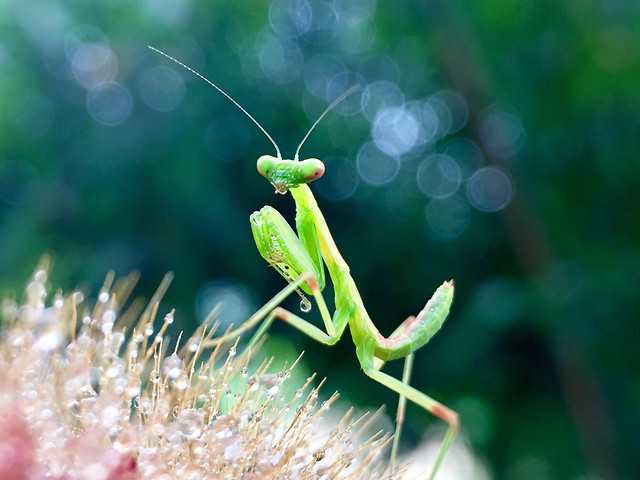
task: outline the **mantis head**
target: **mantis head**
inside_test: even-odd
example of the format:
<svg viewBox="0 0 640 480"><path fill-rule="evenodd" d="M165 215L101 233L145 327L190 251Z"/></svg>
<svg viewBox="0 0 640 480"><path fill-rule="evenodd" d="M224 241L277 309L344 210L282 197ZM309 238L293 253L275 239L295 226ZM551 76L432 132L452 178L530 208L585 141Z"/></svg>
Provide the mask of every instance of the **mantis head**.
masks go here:
<svg viewBox="0 0 640 480"><path fill-rule="evenodd" d="M311 158L300 161L296 160L287 160L268 155L262 155L257 162L257 168L260 174L269 180L276 189L276 193L285 194L288 189L297 187L301 184L306 184L321 177L324 173L325 167L322 161L315 158Z"/></svg>

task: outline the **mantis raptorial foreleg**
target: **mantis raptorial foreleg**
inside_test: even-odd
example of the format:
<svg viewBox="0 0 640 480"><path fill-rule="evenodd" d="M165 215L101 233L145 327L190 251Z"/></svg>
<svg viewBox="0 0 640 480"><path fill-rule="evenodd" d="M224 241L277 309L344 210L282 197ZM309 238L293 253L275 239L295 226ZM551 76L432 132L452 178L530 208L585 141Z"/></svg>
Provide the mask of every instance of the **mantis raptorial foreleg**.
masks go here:
<svg viewBox="0 0 640 480"><path fill-rule="evenodd" d="M163 53L154 49L202 78L227 97L255 123L274 145L277 156L261 156L257 163L258 172L268 179L279 194L291 193L296 205L296 233L276 210L267 206L251 215L251 227L259 253L290 283L240 327L211 343L218 343L240 335L262 322L248 345L253 346L266 331L275 318L280 318L319 342L329 345L336 344L348 324L356 349L356 354L363 370L369 377L400 395L397 419L397 431L392 449L392 463L396 453L407 399L450 424L429 479L433 479L459 427L458 414L409 385L414 351L426 344L442 325L448 314L453 298L453 282L443 282L417 316L408 318L387 339L381 335L369 317L348 267L337 248L326 222L308 185L312 181L322 176L325 168L321 161L314 158L299 161L298 152L311 131L330 109L354 89L348 90L328 107L313 125L298 147L293 160L283 159L277 145L262 126L234 100L217 86L192 69ZM325 331L295 314L280 307L280 303L294 291L303 298L302 311L309 311L310 305L304 294L313 295L320 311ZM331 317L321 292L325 285L324 272L325 264L334 288L335 312ZM380 371L384 362L405 357L405 365L402 381Z"/></svg>

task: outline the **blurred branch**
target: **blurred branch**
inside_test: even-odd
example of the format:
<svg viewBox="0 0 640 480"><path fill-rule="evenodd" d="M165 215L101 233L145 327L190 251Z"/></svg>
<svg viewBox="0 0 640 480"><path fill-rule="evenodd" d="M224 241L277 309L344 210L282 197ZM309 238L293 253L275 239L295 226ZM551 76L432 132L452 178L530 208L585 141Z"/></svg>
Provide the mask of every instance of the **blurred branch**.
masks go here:
<svg viewBox="0 0 640 480"><path fill-rule="evenodd" d="M564 342L556 350L555 363L563 388L566 403L577 427L590 470L604 478L614 478L614 453L611 442L611 424L604 398L591 374L589 368L577 350ZM434 45L443 46L437 53L440 70L450 85L467 99L469 107L469 125L475 125L482 109L495 101L496 95L489 86L494 84L485 77L489 67L483 64L479 50L476 46L480 44L479 39L473 37L473 27L467 24L456 28L450 17L449 22L439 22L447 28L434 27ZM542 271L553 260L553 253L548 242L548 236L541 222L529 209L521 188L516 190L510 205L500 212L513 248L525 273L530 277ZM509 167L505 161L494 158L483 148L485 156L494 164ZM483 149L477 129L473 128L468 135ZM456 22L464 21L457 14ZM516 178L515 172L509 168L510 173Z"/></svg>
<svg viewBox="0 0 640 480"><path fill-rule="evenodd" d="M598 478L607 479L619 478L614 470L613 461L615 457L613 445L613 433L605 400L587 366L584 357L575 343L565 341L557 343L554 354L565 397L569 405L569 410L579 431L583 448L587 455L587 461Z"/></svg>
<svg viewBox="0 0 640 480"><path fill-rule="evenodd" d="M482 72L487 72L488 66L481 67L480 53L472 47L479 44L479 40L470 37L474 28L468 25L457 30L451 28L451 24L447 24L447 29L436 29L434 44L445 46L437 52L439 66L448 83L467 100L469 108L469 124L475 125L481 110L494 101L495 95L489 88L490 83ZM511 240L511 244L524 270L530 274L542 270L552 257L548 244L547 235L540 221L529 210L521 188L517 188L509 205L500 211L507 232ZM483 149L486 158L493 164L510 167L506 162L492 157L487 151ZM476 128L472 128L468 136L483 148ZM514 179L516 175L512 168L507 168ZM523 182L516 182L521 187Z"/></svg>

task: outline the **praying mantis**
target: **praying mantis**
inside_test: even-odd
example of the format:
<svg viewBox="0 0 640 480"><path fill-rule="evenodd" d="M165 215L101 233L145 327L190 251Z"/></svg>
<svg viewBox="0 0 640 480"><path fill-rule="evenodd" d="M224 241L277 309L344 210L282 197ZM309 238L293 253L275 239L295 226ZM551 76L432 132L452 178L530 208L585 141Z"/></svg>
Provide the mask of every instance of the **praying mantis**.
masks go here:
<svg viewBox="0 0 640 480"><path fill-rule="evenodd" d="M333 102L317 119L298 146L293 159L283 159L279 147L259 122L223 90L202 75L160 50L149 47L185 68L211 85L225 96L255 123L275 147L276 156L264 155L257 160L257 171L275 187L276 194L291 193L296 207L296 234L281 214L271 206L265 206L250 216L250 224L259 254L287 280L288 285L239 327L212 342L216 344L238 336L262 322L260 326L249 342L249 347L256 344L276 318L281 319L317 341L330 346L337 343L348 325L356 348L356 355L365 374L398 394L399 402L396 418L396 428L391 453L391 469L396 455L405 414L406 398L448 423L448 428L429 478L433 480L459 428L459 418L457 413L413 387L409 383L413 362L413 353L427 343L441 327L449 312L453 299L454 287L452 281L445 281L417 315L408 317L389 337L382 336L369 317L349 268L339 251L309 185L324 174L325 167L321 160L314 158L299 160L300 149L314 128L331 109L355 89L350 89ZM304 293L314 297L324 325L324 330L278 305L294 291L302 297L301 311L310 311L311 305ZM322 294L325 283L325 265L334 287L335 309L333 317L329 312ZM380 370L385 362L405 358L402 381Z"/></svg>

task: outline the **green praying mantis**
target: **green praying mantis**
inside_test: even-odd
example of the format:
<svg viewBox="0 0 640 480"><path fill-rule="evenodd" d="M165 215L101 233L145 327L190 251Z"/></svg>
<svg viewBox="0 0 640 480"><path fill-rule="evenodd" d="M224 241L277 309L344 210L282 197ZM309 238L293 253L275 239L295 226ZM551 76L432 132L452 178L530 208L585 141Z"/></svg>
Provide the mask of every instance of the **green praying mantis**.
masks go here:
<svg viewBox="0 0 640 480"><path fill-rule="evenodd" d="M200 74L172 57L154 48L149 47L185 68L211 85L225 96L255 123L276 148L276 156L264 155L257 160L257 171L268 180L279 194L291 193L296 207L296 234L280 213L268 205L250 215L250 224L257 247L262 257L287 280L288 285L238 328L213 341L218 343L235 337L262 323L249 342L249 347L256 344L276 318L280 318L317 341L331 346L339 341L348 324L356 350L356 355L365 374L398 394L399 402L396 418L396 429L391 452L391 469L396 454L408 399L449 424L429 479L434 478L459 428L459 418L457 413L413 387L409 383L413 362L413 353L427 343L441 327L448 314L453 298L454 289L452 281L446 281L439 287L417 316L410 316L388 337L382 336L368 315L348 265L338 250L324 217L308 184L322 176L325 170L324 164L317 158L299 159L299 151L313 129L328 112L355 89L348 90L331 104L314 123L297 148L293 160L283 159L277 144L260 124L251 115L223 90ZM310 311L311 305L303 294L314 296L324 325L324 330L278 305L294 291L302 297L301 311ZM402 381L380 370L385 361L405 358ZM335 310L332 317L322 295L325 283L325 264L334 288Z"/></svg>

